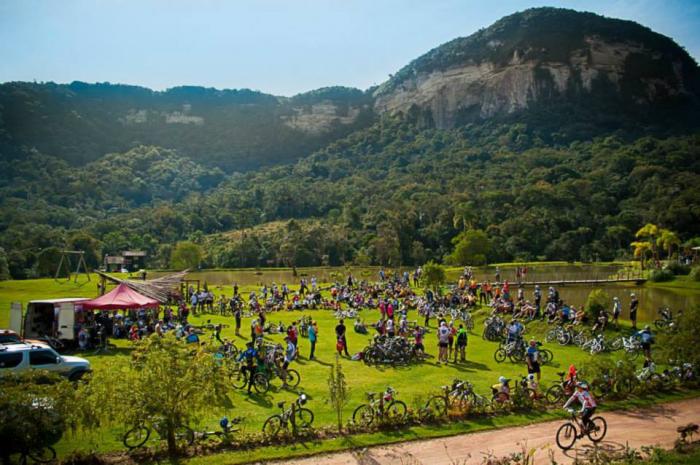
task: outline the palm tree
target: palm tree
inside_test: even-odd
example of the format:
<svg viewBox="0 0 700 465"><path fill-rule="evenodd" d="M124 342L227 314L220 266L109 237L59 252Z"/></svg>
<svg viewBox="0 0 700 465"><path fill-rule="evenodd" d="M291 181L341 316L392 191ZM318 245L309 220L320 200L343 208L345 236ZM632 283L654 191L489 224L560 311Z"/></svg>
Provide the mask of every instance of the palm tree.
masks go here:
<svg viewBox="0 0 700 465"><path fill-rule="evenodd" d="M634 249L634 257L639 257L641 270L644 270L644 260L648 252L652 250L652 243L645 241L636 241L631 243L631 245Z"/></svg>
<svg viewBox="0 0 700 465"><path fill-rule="evenodd" d="M658 255L656 245L657 238L659 234L659 229L657 225L651 223L647 223L647 224L638 230L634 236L638 239L647 239L647 241L650 245L653 258L658 260ZM631 245L634 247L635 242Z"/></svg>
<svg viewBox="0 0 700 465"><path fill-rule="evenodd" d="M671 230L665 229L661 229L657 240L657 244L662 248L668 251L668 259L671 260L672 250L673 246L680 246L680 240L677 234Z"/></svg>

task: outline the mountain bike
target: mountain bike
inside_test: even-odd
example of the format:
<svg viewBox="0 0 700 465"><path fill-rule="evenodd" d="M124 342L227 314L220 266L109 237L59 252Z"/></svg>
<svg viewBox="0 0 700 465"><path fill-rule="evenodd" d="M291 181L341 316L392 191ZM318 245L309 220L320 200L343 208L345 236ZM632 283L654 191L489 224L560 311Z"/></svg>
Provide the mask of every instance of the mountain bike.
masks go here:
<svg viewBox="0 0 700 465"><path fill-rule="evenodd" d="M262 428L262 432L269 437L273 437L277 435L282 428L287 429L291 426L293 434L300 429L309 428L313 422L314 418L313 412L309 409L302 406L306 404L307 398L305 394L300 394L296 400L285 410L285 401L278 402L277 406L283 411L279 414L273 415L266 419Z"/></svg>
<svg viewBox="0 0 700 465"><path fill-rule="evenodd" d="M130 450L141 447L147 442L151 435L153 430L158 434L161 440L167 440L167 432L163 420L157 420L149 424L142 422L137 424L126 432L122 439L123 445ZM174 426L175 434L174 434L177 446L190 446L194 441L194 431L186 425L179 424Z"/></svg>
<svg viewBox="0 0 700 465"><path fill-rule="evenodd" d="M566 380L564 378L566 374L565 372L558 372L557 374L560 378L560 380L547 389L545 396L547 400L550 404L555 404L561 402L564 398L572 395L574 391L574 383Z"/></svg>
<svg viewBox="0 0 700 465"><path fill-rule="evenodd" d="M231 370L229 374L229 380L233 386L238 389L243 389L247 387L249 382L250 372L249 370L244 370L240 364L236 364ZM269 390L270 386L269 380L265 374L257 371L257 367L254 367L253 380L252 386L258 394L264 394Z"/></svg>
<svg viewBox="0 0 700 465"><path fill-rule="evenodd" d="M371 425L375 420L380 421L394 422L403 421L407 418L407 405L402 401L393 399L397 393L389 386L386 391L377 398L375 392L367 392L368 403L358 406L353 413L353 422L358 425L367 427Z"/></svg>
<svg viewBox="0 0 700 465"><path fill-rule="evenodd" d="M470 383L466 381L455 380L451 385L446 385L442 386L442 393L439 395L435 395L429 398L424 407L419 410L419 418L423 421L428 421L447 416L449 411L456 410L461 413L467 410L468 408L476 403L476 396Z"/></svg>
<svg viewBox="0 0 700 465"><path fill-rule="evenodd" d="M586 434L592 442L597 443L604 439L607 431L607 424L604 418L600 416L591 417L591 428L585 427L580 418L573 409L567 409L571 415L570 420L559 428L556 434L556 440L557 444L561 449L566 450L570 449L578 439L582 439Z"/></svg>
<svg viewBox="0 0 700 465"><path fill-rule="evenodd" d="M524 362L526 345L523 339L518 339L511 342L501 343L500 347L494 352L494 360L499 363L504 362L506 358L509 358L512 363Z"/></svg>

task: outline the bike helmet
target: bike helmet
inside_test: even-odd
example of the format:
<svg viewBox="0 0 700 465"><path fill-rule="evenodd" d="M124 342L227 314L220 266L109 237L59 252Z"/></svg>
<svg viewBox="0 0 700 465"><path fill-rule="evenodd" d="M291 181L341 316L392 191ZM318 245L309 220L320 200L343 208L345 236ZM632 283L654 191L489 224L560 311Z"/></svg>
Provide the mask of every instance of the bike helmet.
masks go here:
<svg viewBox="0 0 700 465"><path fill-rule="evenodd" d="M503 376L500 376L499 379L499 383L504 384L506 383L511 380Z"/></svg>
<svg viewBox="0 0 700 465"><path fill-rule="evenodd" d="M588 384L584 382L577 382L576 385L576 387L583 388L581 389L587 390L589 389Z"/></svg>
<svg viewBox="0 0 700 465"><path fill-rule="evenodd" d="M304 393L300 394L299 398L298 398L300 406L305 404L307 400L307 397Z"/></svg>
<svg viewBox="0 0 700 465"><path fill-rule="evenodd" d="M527 377L528 381L533 381L535 379L535 375L531 373L527 375Z"/></svg>

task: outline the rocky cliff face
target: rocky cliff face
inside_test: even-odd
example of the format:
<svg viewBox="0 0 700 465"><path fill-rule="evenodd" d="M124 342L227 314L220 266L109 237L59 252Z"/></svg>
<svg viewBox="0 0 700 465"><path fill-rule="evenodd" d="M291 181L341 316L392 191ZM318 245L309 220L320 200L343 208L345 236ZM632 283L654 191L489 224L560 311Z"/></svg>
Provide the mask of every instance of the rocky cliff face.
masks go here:
<svg viewBox="0 0 700 465"><path fill-rule="evenodd" d="M667 39L635 24L566 10L537 9L506 18L490 28L465 39L458 39L434 50L409 65L375 91L375 110L381 113L418 113L429 117L434 125L441 128L449 128L459 123L512 114L538 103L566 100L584 104L591 99L615 100L617 104L629 106L647 106L662 102L696 99L698 67L679 46L670 47ZM626 39L623 34L612 35L599 25L614 26L617 21L626 27L639 28L646 34L642 36L632 34ZM586 18L590 21L584 24L574 21L564 40L559 40L561 23L551 23L551 16L564 15L562 21L571 23L572 12L577 19Z"/></svg>

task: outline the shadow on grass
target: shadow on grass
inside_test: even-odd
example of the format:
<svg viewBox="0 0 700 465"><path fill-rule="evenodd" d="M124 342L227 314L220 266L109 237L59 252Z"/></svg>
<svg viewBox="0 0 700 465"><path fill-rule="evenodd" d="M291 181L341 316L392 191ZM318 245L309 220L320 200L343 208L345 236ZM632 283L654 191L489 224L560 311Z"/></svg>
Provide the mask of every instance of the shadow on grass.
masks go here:
<svg viewBox="0 0 700 465"><path fill-rule="evenodd" d="M248 394L244 401L248 403L260 406L266 408L272 407L272 403L268 396L255 393L250 393L252 394Z"/></svg>

